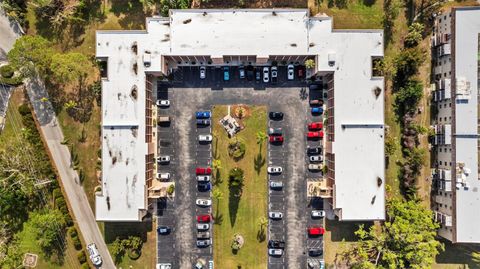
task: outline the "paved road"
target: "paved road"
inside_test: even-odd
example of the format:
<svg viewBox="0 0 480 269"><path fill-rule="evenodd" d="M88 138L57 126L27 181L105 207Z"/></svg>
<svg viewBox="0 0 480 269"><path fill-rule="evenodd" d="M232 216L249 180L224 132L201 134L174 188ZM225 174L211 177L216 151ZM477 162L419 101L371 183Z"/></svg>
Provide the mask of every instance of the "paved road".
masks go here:
<svg viewBox="0 0 480 269"><path fill-rule="evenodd" d="M38 121L41 127L41 132L47 143L47 145L60 177L66 195L80 230L87 244L93 242L95 243L103 260L102 268L116 268L101 233L96 222L94 215L89 205L87 197L80 183L77 172L71 166L69 148L61 143L64 139L60 126L57 124L57 120L52 107L49 101L42 101L42 98L48 98L48 95L42 82L38 79L32 79L25 82L28 95Z"/></svg>
<svg viewBox="0 0 480 269"><path fill-rule="evenodd" d="M6 53L12 48L15 41L21 34L21 30L20 29L15 22L11 22L5 15L2 9L0 7L0 61L5 60L6 58Z"/></svg>

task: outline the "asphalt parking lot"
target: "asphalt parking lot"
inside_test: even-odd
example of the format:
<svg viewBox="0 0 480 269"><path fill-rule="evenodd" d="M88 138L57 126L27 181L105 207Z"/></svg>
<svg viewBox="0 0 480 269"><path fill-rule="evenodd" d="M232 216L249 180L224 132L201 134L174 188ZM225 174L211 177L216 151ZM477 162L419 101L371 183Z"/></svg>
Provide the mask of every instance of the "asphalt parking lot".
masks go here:
<svg viewBox="0 0 480 269"><path fill-rule="evenodd" d="M276 85L265 84L263 90L255 90L249 85L256 82L234 81L234 74L228 83L228 87L224 87L223 82L212 81L215 85L205 82L199 87L202 82L198 77L198 69L186 68L181 76L189 82L166 87L159 87L159 98L168 98L171 102L170 109L160 110L159 114L166 113L172 117L172 125L165 130L159 129L159 150L172 154L172 160L168 167L160 168L170 172L176 185L176 199L159 202L159 215L157 220L160 225L172 225L173 229L170 235L158 237L158 262L171 262L174 268L192 268L198 259L213 260L212 247L196 248L196 215L209 213L210 208L201 208L195 205L195 199L211 197L210 191L198 192L195 176L195 167L211 165L211 144L198 144L198 135L211 133L210 127L198 129L195 123L195 111L210 110L212 105L235 104L267 105L270 111L281 111L285 113L284 119L278 122L270 121L269 126L283 128L285 141L282 145L269 146L269 164L283 166L283 173L271 177L269 181L275 179L284 182L284 188L278 192L270 190L269 201L273 210L283 212L283 220L270 222L268 238L286 241L285 254L278 258L269 258L269 268L298 268L299 263L306 266L308 255L307 244L322 244L321 238L311 243L306 236L306 227L311 223L310 212L313 205L308 203L306 194L307 158L305 151L308 142L306 138L306 122L310 121L308 101L309 92L303 83L279 80ZM322 202L314 207L324 207ZM198 87L189 88L190 84ZM279 69L279 79L282 74ZM207 68L207 79L209 74Z"/></svg>

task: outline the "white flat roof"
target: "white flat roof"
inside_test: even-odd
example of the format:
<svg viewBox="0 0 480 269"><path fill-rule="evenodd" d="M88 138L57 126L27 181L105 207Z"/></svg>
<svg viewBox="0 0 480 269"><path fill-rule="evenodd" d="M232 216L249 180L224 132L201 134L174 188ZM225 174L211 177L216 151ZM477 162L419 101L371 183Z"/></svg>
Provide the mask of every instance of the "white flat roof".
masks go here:
<svg viewBox="0 0 480 269"><path fill-rule="evenodd" d="M383 32L376 30L363 30L333 31L331 17L310 17L307 9L232 10L170 10L170 18L147 18L147 31L97 31L97 57L108 58L108 80L102 82L103 92L102 117L103 123L103 195L97 198L97 219L135 219L139 209L145 209L145 194L138 191L145 183L144 171L146 150L145 141L145 72L156 72L162 69L162 56L192 55L205 56L226 56L241 55L265 57L279 55L306 55L317 56L317 71L334 72L335 84L335 141L334 145L335 161L336 206L341 210L342 220L376 220L385 218L383 116L384 110L383 79L371 77L372 56L383 56ZM112 158L106 149L113 144L122 151L123 160L135 159L138 169L121 163L111 168ZM138 171L134 189L122 183L132 168ZM142 57L147 50L152 58L152 67L144 67ZM130 136L132 126L138 126L138 134L136 138L122 139ZM135 197L135 205L122 203L126 196ZM131 98L131 90L134 85L138 90L138 99ZM138 54L133 53L131 47L135 41L138 46ZM335 54L335 65L329 65L328 58ZM380 97L373 94L375 86L381 89ZM112 198L117 202L118 210L112 210ZM136 75L132 68L135 62L139 68ZM110 197L110 210L106 206L106 197ZM377 187L378 178L384 183ZM342 128L342 123L348 127Z"/></svg>
<svg viewBox="0 0 480 269"><path fill-rule="evenodd" d="M456 154L455 158L457 163L464 163L466 168L470 169L470 173L466 175L466 182L469 188L461 187L456 189L456 242L475 243L480 242L480 214L478 214L480 207L480 183L478 171L478 92L479 77L478 76L478 65L480 61L480 50L479 46L480 30L480 8L469 8L459 8L455 9L455 74L456 78L465 78L470 84L470 99L463 101L456 100L455 108L456 112L456 118L455 122L456 126L455 140Z"/></svg>

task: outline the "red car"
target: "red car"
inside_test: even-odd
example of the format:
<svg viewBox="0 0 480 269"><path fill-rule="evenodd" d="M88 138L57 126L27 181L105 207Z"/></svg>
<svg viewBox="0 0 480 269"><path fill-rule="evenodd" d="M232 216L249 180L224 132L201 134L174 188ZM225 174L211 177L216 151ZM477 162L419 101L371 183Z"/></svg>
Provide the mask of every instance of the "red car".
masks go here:
<svg viewBox="0 0 480 269"><path fill-rule="evenodd" d="M316 236L323 235L325 233L325 229L322 227L311 227L309 228L308 229L308 235L311 236Z"/></svg>
<svg viewBox="0 0 480 269"><path fill-rule="evenodd" d="M197 222L202 223L206 223L210 222L210 215L200 215L198 216L197 217Z"/></svg>
<svg viewBox="0 0 480 269"><path fill-rule="evenodd" d="M210 175L211 173L212 172L210 167L197 167L196 170L196 175Z"/></svg>
<svg viewBox="0 0 480 269"><path fill-rule="evenodd" d="M319 131L317 132L308 132L307 134L307 138L312 139L319 139L323 138L324 134L323 131Z"/></svg>
<svg viewBox="0 0 480 269"><path fill-rule="evenodd" d="M272 135L270 136L269 137L269 142L274 143L278 143L276 142L280 143L284 141L284 137L282 135L276 136Z"/></svg>
<svg viewBox="0 0 480 269"><path fill-rule="evenodd" d="M313 122L308 124L308 129L311 130L319 130L323 128L323 126L322 122Z"/></svg>

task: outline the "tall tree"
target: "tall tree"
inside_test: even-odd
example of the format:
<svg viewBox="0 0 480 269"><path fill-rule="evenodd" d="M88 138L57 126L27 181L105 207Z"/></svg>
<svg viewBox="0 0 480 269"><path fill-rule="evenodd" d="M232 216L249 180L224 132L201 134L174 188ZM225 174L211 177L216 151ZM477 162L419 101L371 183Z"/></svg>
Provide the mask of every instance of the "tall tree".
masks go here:
<svg viewBox="0 0 480 269"><path fill-rule="evenodd" d="M45 39L39 36L32 36L26 35L17 39L11 51L9 51L7 56L10 63L14 68L21 72L23 76L29 77L34 74L36 68L44 76L50 65L53 53L53 49L51 47L51 43Z"/></svg>
<svg viewBox="0 0 480 269"><path fill-rule="evenodd" d="M64 216L62 212L57 209L45 211L38 211L31 213L30 217L30 221L32 225L35 237L37 243L47 255L55 251L63 251L63 247L62 243L66 225L66 221Z"/></svg>
<svg viewBox="0 0 480 269"><path fill-rule="evenodd" d="M393 199L387 202L387 215L385 223L379 226L374 225L368 230L364 230L363 224L355 233L359 240L355 245L346 249L337 256L337 263L352 268L411 268L415 269L430 268L440 250L443 250L443 246L440 242L436 240L436 231L440 225L434 221L432 211L428 209L415 200L405 201L398 199Z"/></svg>
<svg viewBox="0 0 480 269"><path fill-rule="evenodd" d="M53 75L53 78L57 83L65 85L68 84L74 84L78 87L82 87L85 83L86 78L91 70L92 65L88 58L84 55L80 53L67 53L65 54L54 54L51 63L50 68Z"/></svg>

